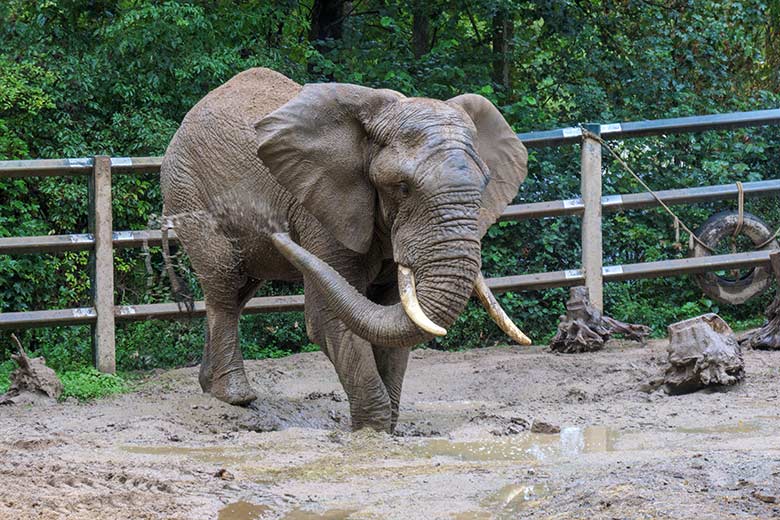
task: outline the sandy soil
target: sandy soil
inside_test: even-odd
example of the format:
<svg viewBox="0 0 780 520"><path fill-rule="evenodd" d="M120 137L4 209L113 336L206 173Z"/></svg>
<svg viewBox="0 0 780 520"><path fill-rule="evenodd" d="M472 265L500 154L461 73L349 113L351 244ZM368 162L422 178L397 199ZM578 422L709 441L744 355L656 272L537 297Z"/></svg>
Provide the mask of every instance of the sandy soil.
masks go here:
<svg viewBox="0 0 780 520"><path fill-rule="evenodd" d="M640 385L658 373L666 342L656 342L644 348L614 344L602 352L578 355L554 355L541 348L495 348L459 353L416 350L406 380L399 431L394 435L348 431L347 404L327 359L318 353L248 363L249 376L262 399L249 409L228 406L199 393L196 367L156 374L134 393L87 404L70 403L0 407L0 519L55 518L102 519L329 519L648 518L770 518L780 516L780 411L778 407L779 352L745 352L747 382L727 392L705 392L675 397L641 392ZM562 427L558 434L530 433L525 426L535 419Z"/></svg>

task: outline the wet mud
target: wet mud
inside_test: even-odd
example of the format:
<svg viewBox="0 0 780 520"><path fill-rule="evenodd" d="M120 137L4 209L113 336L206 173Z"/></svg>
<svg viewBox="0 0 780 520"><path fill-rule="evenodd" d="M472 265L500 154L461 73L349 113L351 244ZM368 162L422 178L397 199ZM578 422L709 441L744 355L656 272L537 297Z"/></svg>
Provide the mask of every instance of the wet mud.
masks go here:
<svg viewBox="0 0 780 520"><path fill-rule="evenodd" d="M501 347L455 353L415 350L405 384L399 428L395 435L349 431L348 403L326 358L318 352L281 359L247 362L250 378L261 399L251 408L235 408L200 394L195 367L152 375L133 393L86 404L72 402L0 408L0 518L291 520L326 519L392 519L641 518L760 519L780 517L780 354L766 351L745 351L745 382L725 390L707 390L682 396L648 393L645 384L662 370L667 342L657 341L646 347L611 342L600 352L556 356L542 348ZM534 420L561 428L558 433L532 433Z"/></svg>

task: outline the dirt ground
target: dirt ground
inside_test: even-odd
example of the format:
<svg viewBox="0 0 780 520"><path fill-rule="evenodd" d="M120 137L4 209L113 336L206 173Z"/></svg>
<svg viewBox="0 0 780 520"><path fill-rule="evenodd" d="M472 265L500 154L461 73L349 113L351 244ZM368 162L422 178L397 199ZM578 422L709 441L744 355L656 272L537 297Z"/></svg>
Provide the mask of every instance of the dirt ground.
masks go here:
<svg viewBox="0 0 780 520"><path fill-rule="evenodd" d="M0 407L0 518L157 519L438 519L475 520L492 518L703 519L780 517L780 411L778 407L779 352L746 351L746 382L728 391L711 391L682 396L642 392L641 385L659 372L667 342L657 341L646 347L613 343L604 352L557 356L540 347L502 347L455 353L421 350L414 352L406 380L398 434L349 433L347 404L331 366L322 353L299 354L285 359L247 362L250 378L261 399L250 409L231 407L200 393L196 368L179 369L152 376L136 392L86 404L72 403ZM532 433L525 427L535 419L561 427L561 433Z"/></svg>

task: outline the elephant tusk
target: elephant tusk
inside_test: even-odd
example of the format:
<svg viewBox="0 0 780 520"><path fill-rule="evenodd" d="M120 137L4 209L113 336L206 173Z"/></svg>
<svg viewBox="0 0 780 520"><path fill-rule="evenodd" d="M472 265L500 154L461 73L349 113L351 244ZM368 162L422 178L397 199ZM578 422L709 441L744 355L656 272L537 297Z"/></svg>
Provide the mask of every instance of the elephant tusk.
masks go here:
<svg viewBox="0 0 780 520"><path fill-rule="evenodd" d="M415 286L415 280L413 272L408 268L399 264L398 269L398 283L401 302L404 310L408 317L423 331L438 336L442 336L446 335L447 331L430 320L425 314L421 307L417 298Z"/></svg>
<svg viewBox="0 0 780 520"><path fill-rule="evenodd" d="M475 291L480 301L496 324L513 340L520 345L531 345L532 341L518 328L504 311L488 286L481 272L477 276L475 284Z"/></svg>

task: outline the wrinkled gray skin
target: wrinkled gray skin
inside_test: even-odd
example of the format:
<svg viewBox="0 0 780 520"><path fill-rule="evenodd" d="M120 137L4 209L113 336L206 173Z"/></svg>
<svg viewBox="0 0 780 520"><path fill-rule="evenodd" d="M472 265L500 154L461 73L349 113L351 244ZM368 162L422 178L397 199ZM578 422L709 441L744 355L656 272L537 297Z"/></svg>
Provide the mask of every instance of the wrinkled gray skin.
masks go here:
<svg viewBox="0 0 780 520"><path fill-rule="evenodd" d="M395 272L397 263L410 267L416 276L419 301L425 314L440 326L449 327L467 303L481 265L480 238L513 197L526 172L526 150L497 111L486 99L469 94L446 102L419 98L406 98L395 92L342 84L313 84L302 87L270 69L252 69L239 74L206 96L187 115L166 151L161 171L165 215L174 219L177 234L190 258L205 295L208 329L199 378L203 390L228 403L245 404L256 398L246 378L238 342L238 320L242 308L263 280L304 280L306 325L309 338L320 346L332 362L349 399L353 428L370 427L389 432L396 423L402 384L411 346L431 339L408 318L400 304ZM294 241L316 257L292 265L271 240L271 232L286 230ZM336 270L320 269L321 261Z"/></svg>

